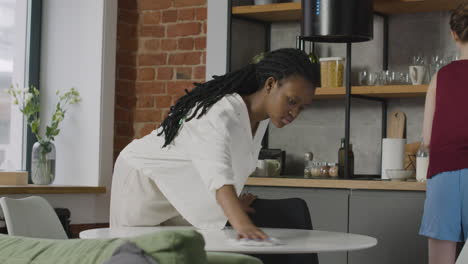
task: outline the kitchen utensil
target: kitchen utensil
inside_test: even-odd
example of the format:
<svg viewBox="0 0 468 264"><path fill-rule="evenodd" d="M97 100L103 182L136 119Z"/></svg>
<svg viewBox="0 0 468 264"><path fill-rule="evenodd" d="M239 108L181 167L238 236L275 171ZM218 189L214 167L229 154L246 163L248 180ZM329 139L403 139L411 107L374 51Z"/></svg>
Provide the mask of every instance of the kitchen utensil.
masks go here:
<svg viewBox="0 0 468 264"><path fill-rule="evenodd" d="M267 164L266 160L258 160L255 172L255 176L263 177L267 175Z"/></svg>
<svg viewBox="0 0 468 264"><path fill-rule="evenodd" d="M257 158L261 160L268 159L274 159L280 162L280 169L281 167L280 175L284 175L286 167L286 151L279 149L261 149L260 153L259 154L259 158Z"/></svg>
<svg viewBox="0 0 468 264"><path fill-rule="evenodd" d="M400 111L397 111L390 114L389 126L387 132L387 138L404 138L405 136L405 132L406 118L405 113Z"/></svg>
<svg viewBox="0 0 468 264"><path fill-rule="evenodd" d="M255 176L264 177L276 177L280 175L281 167L281 166L280 162L274 159L265 159L263 160L259 160L257 161L257 165L255 173Z"/></svg>
<svg viewBox="0 0 468 264"><path fill-rule="evenodd" d="M410 178L413 173L414 172L410 170L398 169L388 169L386 170L387 176L388 178L393 181L403 181L409 178Z"/></svg>
<svg viewBox="0 0 468 264"><path fill-rule="evenodd" d="M411 170L413 171L413 175L412 173L411 178L415 178L416 166L416 154L418 150L420 143L421 142L414 142L405 145L405 153L404 168L407 170Z"/></svg>
<svg viewBox="0 0 468 264"><path fill-rule="evenodd" d="M281 163L278 161L274 159L267 159L263 161L267 162L266 163L266 176L271 177L276 177L280 176L281 167Z"/></svg>
<svg viewBox="0 0 468 264"><path fill-rule="evenodd" d="M404 169L404 157L405 151L406 139L396 138L384 138L382 141L382 153L381 176L382 179L388 179L386 172L387 169Z"/></svg>
<svg viewBox="0 0 468 264"><path fill-rule="evenodd" d="M369 73L365 70L359 72L359 79L358 81L360 86L364 86L369 85Z"/></svg>
<svg viewBox="0 0 468 264"><path fill-rule="evenodd" d="M380 83L380 74L376 72L372 72L368 74L368 78L367 79L368 85L372 86L377 85L381 84Z"/></svg>
<svg viewBox="0 0 468 264"><path fill-rule="evenodd" d="M426 68L425 66L421 66L413 65L414 66L409 66L409 73L411 81L413 85L420 85L423 83L425 75L426 75Z"/></svg>

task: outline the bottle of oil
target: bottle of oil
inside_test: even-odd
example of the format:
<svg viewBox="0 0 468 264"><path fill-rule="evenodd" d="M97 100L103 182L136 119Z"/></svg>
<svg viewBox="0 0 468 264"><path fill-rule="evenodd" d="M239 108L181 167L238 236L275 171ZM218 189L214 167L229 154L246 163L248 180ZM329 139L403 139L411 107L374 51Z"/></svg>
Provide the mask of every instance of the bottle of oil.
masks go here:
<svg viewBox="0 0 468 264"><path fill-rule="evenodd" d="M312 63L319 63L319 61L317 57L314 52L310 52L309 55L308 55L311 62Z"/></svg>
<svg viewBox="0 0 468 264"><path fill-rule="evenodd" d="M319 61L316 55L315 50L315 43L311 43L311 45L309 47L309 52L308 56L311 62L311 63L316 64L314 63L319 63Z"/></svg>
<svg viewBox="0 0 468 264"><path fill-rule="evenodd" d="M339 167L339 177L344 179L345 175L345 140L343 137L341 140L341 144L338 155ZM349 147L349 155L348 153L349 159L349 171L348 176L349 178L353 178L354 174L354 154L352 150L352 144L350 144Z"/></svg>

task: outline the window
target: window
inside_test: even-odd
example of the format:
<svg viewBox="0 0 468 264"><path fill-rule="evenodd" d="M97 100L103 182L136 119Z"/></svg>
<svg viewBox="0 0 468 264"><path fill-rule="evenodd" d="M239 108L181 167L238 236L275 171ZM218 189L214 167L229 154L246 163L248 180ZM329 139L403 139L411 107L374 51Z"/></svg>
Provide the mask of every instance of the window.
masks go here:
<svg viewBox="0 0 468 264"><path fill-rule="evenodd" d="M25 145L24 134L25 129L23 118L16 105L13 105L8 94L4 92L10 88L11 83L17 85L21 88L25 87L26 64L27 12L28 3L27 0L0 0L0 169L10 169L15 170L24 168L23 150Z"/></svg>

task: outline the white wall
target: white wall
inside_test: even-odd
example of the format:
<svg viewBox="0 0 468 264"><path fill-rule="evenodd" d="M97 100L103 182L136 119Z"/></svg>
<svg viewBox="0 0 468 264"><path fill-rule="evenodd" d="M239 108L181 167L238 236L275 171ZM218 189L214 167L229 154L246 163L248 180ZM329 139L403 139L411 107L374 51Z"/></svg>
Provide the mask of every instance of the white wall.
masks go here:
<svg viewBox="0 0 468 264"><path fill-rule="evenodd" d="M79 1L69 0L48 0L43 1L41 57L41 119L49 124L56 101L55 91L59 89L63 91L75 86L82 96L82 102L71 107L61 125L61 131L55 142L57 151L56 170L56 184L67 184L95 186L99 185L101 141L100 132L102 128L101 115L103 104L101 99L106 87L102 87L103 77L103 35L104 1L86 0Z"/></svg>
<svg viewBox="0 0 468 264"><path fill-rule="evenodd" d="M82 102L71 107L60 127L61 131L55 142L57 154L55 184L73 185L104 186L108 189L106 195L91 194L43 195L54 207L65 207L71 210L72 224L83 223L97 223L108 222L110 189L113 161L113 137L116 37L117 15L117 1L95 0L43 0L41 58L41 119L49 123L56 101L55 90L60 89L64 91L74 86L81 94ZM7 195L16 198L23 197L28 195Z"/></svg>

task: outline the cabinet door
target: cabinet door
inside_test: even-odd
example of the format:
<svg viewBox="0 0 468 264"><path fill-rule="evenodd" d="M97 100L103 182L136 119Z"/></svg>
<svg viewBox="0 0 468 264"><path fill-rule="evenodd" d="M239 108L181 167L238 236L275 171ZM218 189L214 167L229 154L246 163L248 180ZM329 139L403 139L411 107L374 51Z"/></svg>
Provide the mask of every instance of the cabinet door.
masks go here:
<svg viewBox="0 0 468 264"><path fill-rule="evenodd" d="M375 237L378 241L377 246L369 249L353 252L349 252L348 264L373 264L377 263L382 264L412 264L427 263L427 240L425 237L418 235L422 215L425 196L425 192L376 191L352 191L350 197L350 203L349 232L359 234Z"/></svg>
<svg viewBox="0 0 468 264"><path fill-rule="evenodd" d="M319 230L330 231L347 232L348 214L348 206L349 190L322 189L308 188L267 187L246 187L243 192L249 192L255 194L260 198L271 199L294 198L301 198L307 202L311 217L314 229ZM346 252L339 252L335 253L319 253L318 255L320 264L345 264L347 259Z"/></svg>

